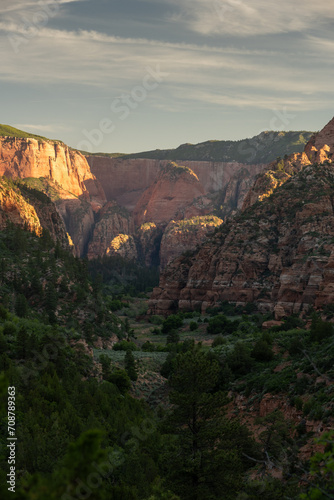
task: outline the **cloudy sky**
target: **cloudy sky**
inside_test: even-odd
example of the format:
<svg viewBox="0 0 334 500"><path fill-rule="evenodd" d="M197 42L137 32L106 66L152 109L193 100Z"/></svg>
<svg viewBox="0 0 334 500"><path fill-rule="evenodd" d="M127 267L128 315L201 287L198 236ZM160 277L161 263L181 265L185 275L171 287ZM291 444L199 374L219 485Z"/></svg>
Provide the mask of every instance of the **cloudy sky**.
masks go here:
<svg viewBox="0 0 334 500"><path fill-rule="evenodd" d="M72 146L92 151L119 152L136 152L150 149L175 147L184 142L196 143L211 139L239 139L253 136L264 130L319 130L334 116L334 3L327 0L239 0L0 0L1 110L0 122L63 141Z"/></svg>

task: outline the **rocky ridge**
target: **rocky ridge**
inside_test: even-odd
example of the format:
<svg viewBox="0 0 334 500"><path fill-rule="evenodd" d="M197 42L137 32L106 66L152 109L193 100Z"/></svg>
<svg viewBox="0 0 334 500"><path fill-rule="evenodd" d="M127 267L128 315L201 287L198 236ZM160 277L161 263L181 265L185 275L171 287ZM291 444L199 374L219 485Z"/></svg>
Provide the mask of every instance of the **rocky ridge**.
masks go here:
<svg viewBox="0 0 334 500"><path fill-rule="evenodd" d="M244 210L257 201L261 201L265 198L271 195L273 191L301 170L306 166L315 163L323 163L327 161L332 162L334 147L334 118L318 133L313 135L306 144L303 152L286 155L269 164L262 174L259 175L251 190L248 193L244 200L242 209Z"/></svg>
<svg viewBox="0 0 334 500"><path fill-rule="evenodd" d="M320 308L333 301L334 237L333 227L334 173L332 165L332 155L334 143L334 119L306 145L305 152L297 156L300 162L296 167L297 173L282 174L283 183L278 182L275 190L271 184L271 196L263 196L245 207L243 212L222 226L215 236L205 242L198 251L173 261L162 274L159 287L155 289L151 297L150 306L152 312L165 314L178 309L190 310L198 308L204 310L218 302L226 300L241 304L256 302L261 311L274 311L277 319L293 313L301 313L313 306ZM267 172L256 181L252 194L260 192L260 182L267 178ZM322 163L311 163L312 159L325 161ZM286 158L286 165L293 160Z"/></svg>
<svg viewBox="0 0 334 500"><path fill-rule="evenodd" d="M42 139L10 137L0 137L0 175L15 179L21 179L32 178L41 180L41 185L35 188L43 190L43 179L47 179L53 186L54 190L57 194L54 200L58 210L64 221L75 246L77 255L83 255L87 246L94 222L94 212L98 211L106 202L104 192L100 184L92 173L84 156L79 152L72 150L62 143Z"/></svg>
<svg viewBox="0 0 334 500"><path fill-rule="evenodd" d="M58 212L54 203L46 196L36 190L28 189L25 185L15 184L11 181L5 178L0 178L0 229L3 230L10 224L26 229L38 236L42 236L44 230L47 230L54 241L58 241L63 248L73 251L73 244L67 232L63 221Z"/></svg>

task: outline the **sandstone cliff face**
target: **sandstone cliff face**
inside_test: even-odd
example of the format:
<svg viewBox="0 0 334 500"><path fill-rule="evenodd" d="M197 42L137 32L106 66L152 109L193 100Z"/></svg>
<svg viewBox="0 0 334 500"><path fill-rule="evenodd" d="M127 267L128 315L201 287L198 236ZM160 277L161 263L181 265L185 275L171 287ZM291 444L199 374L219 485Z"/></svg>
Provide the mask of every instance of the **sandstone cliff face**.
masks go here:
<svg viewBox="0 0 334 500"><path fill-rule="evenodd" d="M163 233L166 225L158 225L152 222L142 224L138 229L136 233L138 241L139 253L140 258L148 267L151 265L158 266L160 261L159 258L160 246Z"/></svg>
<svg viewBox="0 0 334 500"><path fill-rule="evenodd" d="M4 179L0 179L0 224L1 230L6 228L8 222L12 223L22 228L25 228L39 236L43 233L43 229L34 207L24 199L18 188L9 183Z"/></svg>
<svg viewBox="0 0 334 500"><path fill-rule="evenodd" d="M149 189L158 179L161 174L161 170L171 162L167 160L141 159L128 159L91 156L86 158L93 173L103 186L108 201L116 200L118 204L125 207L130 211L134 210L139 200L147 189ZM255 176L261 172L266 166L266 164L256 164L246 165L241 163L233 162L189 161L181 160L175 162L192 170L199 180L199 184L204 195L212 194L219 191L225 187L232 178L249 179L245 188L251 187ZM245 194L242 189L240 194ZM187 201L191 203L193 199ZM242 202L240 197L239 204Z"/></svg>
<svg viewBox="0 0 334 500"><path fill-rule="evenodd" d="M302 312L312 305L320 307L334 300L333 276L334 268L334 218L333 211L334 189L334 170L329 164L319 166L308 166L275 191L273 195L261 203L257 203L240 215L224 224L216 235L201 246L200 250L192 256L188 256L174 260L162 274L159 287L154 290L150 303L151 311L155 313L166 313L176 309L193 309L200 306L203 310L220 301L227 300L241 304L256 302L261 311L275 311L277 319L289 314Z"/></svg>
<svg viewBox="0 0 334 500"><path fill-rule="evenodd" d="M106 256L115 256L117 255L122 257L127 260L137 260L137 250L134 238L132 235L124 234L118 234L110 243L106 251Z"/></svg>
<svg viewBox="0 0 334 500"><path fill-rule="evenodd" d="M265 198L271 195L273 191L306 166L315 163L332 162L334 150L334 118L318 133L313 135L306 145L304 152L293 154L282 159L271 163L267 168L263 174L260 174L254 185L245 198L242 209L245 210L257 201L261 201Z"/></svg>
<svg viewBox="0 0 334 500"><path fill-rule="evenodd" d="M193 199L205 194L196 174L189 167L180 166L173 162L169 162L166 166L162 168L158 179L144 193L138 201L134 210L134 217L136 225L140 226L146 222L154 222L160 224L167 223L179 212L183 210Z"/></svg>
<svg viewBox="0 0 334 500"><path fill-rule="evenodd" d="M204 216L178 221L173 220L167 225L162 238L160 252L160 265L162 269L176 257L187 251L193 251L199 245L204 242L209 234L223 223L223 220L214 216Z"/></svg>
<svg viewBox="0 0 334 500"><path fill-rule="evenodd" d="M233 162L182 161L182 165L166 160L128 159L91 156L88 160L93 173L103 186L108 200L116 200L118 204L128 209L133 216L135 220L137 248L140 258L148 265L159 265L159 246L164 229L171 220L181 220L199 216L209 215L218 210L219 214L224 217L240 207L247 192L253 183L255 176L264 169L265 165L245 165ZM178 238L173 242L171 232L169 238L169 246L178 248ZM101 236L102 232L101 226L99 231L100 245L99 254L103 253ZM94 247L90 246L90 259L94 254ZM124 230L123 234L131 234Z"/></svg>
<svg viewBox="0 0 334 500"><path fill-rule="evenodd" d="M90 197L98 203L103 204L105 200L103 189L92 173L88 164L85 158L81 153L71 150L65 144L49 141L38 141L35 139L20 139L12 137L0 137L0 174L10 178L43 177L48 177L59 184L63 189L76 196L81 196Z"/></svg>
<svg viewBox="0 0 334 500"><path fill-rule="evenodd" d="M72 150L61 143L32 139L20 139L12 137L0 137L0 174L10 178L47 178L57 186L58 194L56 205L66 224L67 230L71 237L76 248L76 254L82 257L87 247L88 241L91 235L94 222L94 212L98 211L106 202L105 196L102 187L91 172L85 157L81 153Z"/></svg>
<svg viewBox="0 0 334 500"><path fill-rule="evenodd" d="M38 195L33 191L28 189L24 186L16 186L4 178L0 180L0 230L4 229L9 222L14 224L19 227L26 229L34 233L38 236L42 235L43 229L47 229L55 242L58 241L64 249L71 250L73 246L69 237L66 231L64 223L55 206L48 198Z"/></svg>
<svg viewBox="0 0 334 500"><path fill-rule="evenodd" d="M87 257L90 259L109 254L112 247L116 253L119 253L116 248L114 239L120 235L134 235L134 223L132 218L126 209L119 207L116 202L108 202L99 213L99 218L95 225L92 237L88 247ZM124 248L120 244L119 249ZM114 240L114 246L111 244Z"/></svg>

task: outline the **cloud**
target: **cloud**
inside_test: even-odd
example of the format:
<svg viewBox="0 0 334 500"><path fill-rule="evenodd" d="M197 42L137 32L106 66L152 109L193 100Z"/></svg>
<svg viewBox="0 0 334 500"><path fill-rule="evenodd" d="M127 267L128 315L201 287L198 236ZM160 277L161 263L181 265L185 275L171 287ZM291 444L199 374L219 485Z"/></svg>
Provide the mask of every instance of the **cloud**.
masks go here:
<svg viewBox="0 0 334 500"><path fill-rule="evenodd" d="M26 1L22 0L15 0L10 3L6 2L6 4L0 5L0 14L3 15L10 13L18 13L33 9L37 11L38 10L50 8L50 10L56 11L59 6L64 4L77 2L82 1L87 1L85 0L30 0Z"/></svg>
<svg viewBox="0 0 334 500"><path fill-rule="evenodd" d="M14 124L13 126L18 129L30 132L31 131L36 131L41 133L48 132L58 132L67 131L71 130L71 128L67 126L54 124L52 125L21 124Z"/></svg>
<svg viewBox="0 0 334 500"><path fill-rule="evenodd" d="M202 35L215 35L245 37L259 35L306 31L334 19L334 10L327 0L319 0L315 2L311 0L282 0L278 2L274 0L181 0L165 0L176 8L175 12L170 16L171 21L184 24L191 30Z"/></svg>
<svg viewBox="0 0 334 500"><path fill-rule="evenodd" d="M179 107L188 106L190 100L202 104L222 106L256 107L269 110L283 102L293 109L313 109L317 106L324 108L333 97L333 69L328 62L333 53L333 44L331 40L306 36L299 48L299 52L280 50L236 48L226 44L177 43L139 38L112 36L97 31L53 29L47 26L28 27L19 22L0 21L0 38L7 43L7 50L3 50L2 57L3 70L0 81L21 83L23 76L25 84L53 87L64 84L79 88L89 88L90 99L101 97L101 91L112 99L140 84L147 73L147 66L154 68L158 65L166 75L158 89L147 98L147 104L157 109L174 111ZM262 3L256 0L247 8L237 0L233 0L233 6L249 12L252 20L253 10ZM13 43L19 44L17 54L10 49ZM194 0L196 7L205 3L201 0ZM183 9L187 6L188 0L181 2ZM324 66L328 67L326 73L321 72ZM322 76L319 80L319 71Z"/></svg>

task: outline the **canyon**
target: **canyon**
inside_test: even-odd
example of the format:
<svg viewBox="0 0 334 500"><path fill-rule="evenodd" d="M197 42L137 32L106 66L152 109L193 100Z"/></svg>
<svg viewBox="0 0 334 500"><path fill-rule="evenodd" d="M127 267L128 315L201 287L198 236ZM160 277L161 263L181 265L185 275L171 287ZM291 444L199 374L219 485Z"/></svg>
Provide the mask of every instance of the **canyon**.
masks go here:
<svg viewBox="0 0 334 500"><path fill-rule="evenodd" d="M171 257L171 247L175 248L173 256L193 247L193 235L187 243L182 235L182 242L178 242L179 231L174 233L175 242L169 240L165 250L164 232L170 222L201 216L216 215L222 219L241 207L243 200L253 183L255 176L265 169L266 164L244 164L236 162L184 161L182 165L168 160L133 158L114 158L103 156L85 156L62 143L41 138L25 138L5 136L0 138L0 175L13 179L23 180L27 186L44 192L50 197L63 220L75 254L81 257L86 255L89 259L117 254L128 259L139 259L147 265L164 265ZM203 223L196 227L203 238ZM148 223L155 231L146 231Z"/></svg>
<svg viewBox="0 0 334 500"><path fill-rule="evenodd" d="M277 159L268 164L194 160L173 161L168 159L115 157L98 155L85 156L60 142L31 138L0 137L0 174L18 180L24 200L15 209L15 193L4 194L1 201L2 221L13 220L39 234L47 228L54 240L58 238L78 256L86 256L90 259L116 255L162 269L159 287L154 290L150 302L150 313L165 315L177 310L205 309L227 299L240 305L255 301L261 311L274 311L277 320L290 313L304 313L312 304L322 308L332 298L331 278L334 258L332 254L332 185L331 168L334 138L333 119L320 133L313 135L301 151ZM50 197L49 213L33 195L34 190L42 191Z"/></svg>

